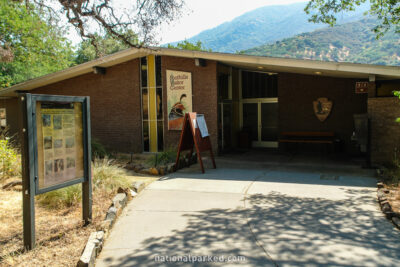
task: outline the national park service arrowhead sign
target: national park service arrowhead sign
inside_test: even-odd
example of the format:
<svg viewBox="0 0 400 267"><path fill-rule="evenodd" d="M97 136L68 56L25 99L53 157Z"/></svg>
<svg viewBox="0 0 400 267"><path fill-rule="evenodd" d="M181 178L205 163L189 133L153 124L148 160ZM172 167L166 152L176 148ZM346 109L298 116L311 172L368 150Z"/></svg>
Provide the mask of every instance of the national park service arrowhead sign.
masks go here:
<svg viewBox="0 0 400 267"><path fill-rule="evenodd" d="M313 104L314 112L316 116L321 122L325 121L330 114L332 109L333 104L332 101L328 100L328 98L319 98L315 101L313 101Z"/></svg>

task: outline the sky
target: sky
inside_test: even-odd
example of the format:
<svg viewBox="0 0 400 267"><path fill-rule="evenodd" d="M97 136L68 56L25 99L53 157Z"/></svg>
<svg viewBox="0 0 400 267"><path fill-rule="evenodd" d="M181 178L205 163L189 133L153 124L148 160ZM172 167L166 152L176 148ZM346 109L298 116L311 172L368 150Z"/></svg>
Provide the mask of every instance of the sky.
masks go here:
<svg viewBox="0 0 400 267"><path fill-rule="evenodd" d="M183 15L170 25L162 27L160 32L161 44L187 39L201 32L201 31L215 27L225 22L230 21L236 17L257 8L269 5L282 5L300 2L307 2L304 0L228 0L185 0L186 6L186 10Z"/></svg>
<svg viewBox="0 0 400 267"><path fill-rule="evenodd" d="M247 12L263 6L272 5L282 5L300 2L306 2L306 0L225 0L185 0L185 7L182 15L169 25L163 25L158 31L158 37L159 44L163 44L187 39L201 32L201 31L215 27L223 23L231 20ZM74 45L78 44L81 40L75 29L71 26L68 37ZM133 0L118 0L126 3Z"/></svg>

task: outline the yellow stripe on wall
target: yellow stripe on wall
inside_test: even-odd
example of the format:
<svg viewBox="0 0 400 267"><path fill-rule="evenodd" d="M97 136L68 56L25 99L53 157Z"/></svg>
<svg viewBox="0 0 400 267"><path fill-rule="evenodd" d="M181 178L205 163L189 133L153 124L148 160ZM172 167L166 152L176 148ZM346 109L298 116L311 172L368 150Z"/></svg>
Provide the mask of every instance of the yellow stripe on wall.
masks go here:
<svg viewBox="0 0 400 267"><path fill-rule="evenodd" d="M149 126L150 148L150 152L156 152L158 151L157 146L157 122L156 99L156 84L155 61L155 56L150 54L147 58L148 66L148 80L149 102Z"/></svg>

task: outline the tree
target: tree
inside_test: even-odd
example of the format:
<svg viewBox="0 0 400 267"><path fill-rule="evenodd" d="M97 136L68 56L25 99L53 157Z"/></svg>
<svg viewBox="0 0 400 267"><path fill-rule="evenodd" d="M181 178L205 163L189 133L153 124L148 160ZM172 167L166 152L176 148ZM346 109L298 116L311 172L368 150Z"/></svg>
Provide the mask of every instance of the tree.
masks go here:
<svg viewBox="0 0 400 267"><path fill-rule="evenodd" d="M125 43L120 39L113 37L108 34L104 36L96 35L97 49L92 45L90 40L83 40L79 45L76 53L75 64L81 64L90 61L99 57L111 54L131 47ZM134 41L136 35L132 33L127 33L132 37Z"/></svg>
<svg viewBox="0 0 400 267"><path fill-rule="evenodd" d="M63 14L67 21L76 28L82 38L89 40L98 52L98 37L106 34L113 38L118 39L127 46L136 47L156 43L156 34L155 30L163 23L168 23L175 19L181 12L183 5L183 0L116 0L112 1L108 0L60 0L56 1L52 0L16 0L27 3L31 3L45 12L50 20L62 20L63 18L59 16L59 11ZM137 38L132 38L132 33L135 33Z"/></svg>
<svg viewBox="0 0 400 267"><path fill-rule="evenodd" d="M63 36L63 29L54 24L49 24L41 18L40 10L35 9L32 5L26 5L17 1L0 0L0 87L7 87L19 82L66 68L72 63L72 51L70 48L70 44Z"/></svg>
<svg viewBox="0 0 400 267"><path fill-rule="evenodd" d="M348 11L354 11L357 6L367 2L367 0L310 0L305 9L306 14L310 14L314 11L317 11L311 15L310 21L317 23L322 22L332 26L336 24L336 14ZM378 38L385 34L389 30L393 28L396 33L400 33L400 2L397 0L370 0L370 7L369 14L375 16L379 19L379 23L373 29L377 35Z"/></svg>
<svg viewBox="0 0 400 267"><path fill-rule="evenodd" d="M168 44L168 48L172 48L184 50L188 50L203 51L211 52L213 50L203 47L202 41L197 41L195 44L190 42L186 40L183 41L178 43L175 46L171 44Z"/></svg>

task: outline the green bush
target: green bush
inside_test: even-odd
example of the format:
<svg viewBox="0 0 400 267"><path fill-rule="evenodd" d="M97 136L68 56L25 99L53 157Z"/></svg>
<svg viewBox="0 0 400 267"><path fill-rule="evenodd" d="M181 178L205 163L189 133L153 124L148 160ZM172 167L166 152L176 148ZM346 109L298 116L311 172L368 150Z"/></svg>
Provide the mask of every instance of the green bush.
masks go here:
<svg viewBox="0 0 400 267"><path fill-rule="evenodd" d="M111 193L115 191L120 187L124 188L129 187L129 180L125 177L125 173L123 169L113 164L113 162L107 158L101 159L96 158L92 165L92 184L94 193L98 192ZM38 200L39 203L50 208L67 207L77 204L81 201L81 184L71 186L67 187L39 195Z"/></svg>
<svg viewBox="0 0 400 267"><path fill-rule="evenodd" d="M51 208L68 207L72 206L76 204L81 201L82 193L81 195L82 188L80 184L75 185L56 190L45 193L38 196L38 202L44 206Z"/></svg>
<svg viewBox="0 0 400 267"><path fill-rule="evenodd" d="M147 160L147 163L148 165L156 167L160 165L164 165L170 163L175 162L177 154L176 149L171 147L165 150L166 151L160 152L155 154Z"/></svg>
<svg viewBox="0 0 400 267"><path fill-rule="evenodd" d="M109 153L104 146L98 140L94 139L92 139L91 142L92 158L104 158L109 156L110 155Z"/></svg>
<svg viewBox="0 0 400 267"><path fill-rule="evenodd" d="M3 180L10 177L16 176L20 176L21 174L21 161L20 156L18 152L15 148L11 146L8 138L3 138L5 139L0 139L0 176L0 180Z"/></svg>

